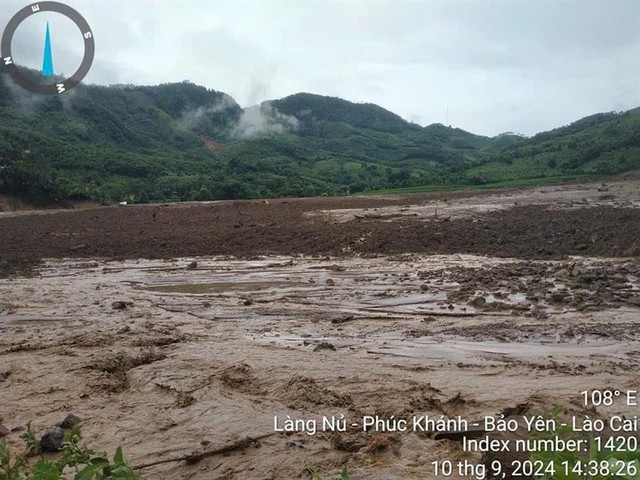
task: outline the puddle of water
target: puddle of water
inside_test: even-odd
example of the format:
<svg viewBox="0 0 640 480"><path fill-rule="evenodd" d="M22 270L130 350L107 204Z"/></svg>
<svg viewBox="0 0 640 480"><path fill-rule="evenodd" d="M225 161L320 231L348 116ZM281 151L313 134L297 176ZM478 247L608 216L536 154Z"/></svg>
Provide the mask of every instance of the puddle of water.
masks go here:
<svg viewBox="0 0 640 480"><path fill-rule="evenodd" d="M550 356L557 358L584 358L596 354L614 355L620 347L619 342L603 341L592 341L580 344L570 343L547 344L527 343L478 342L466 341L453 338L446 338L441 341L417 341L391 342L383 348L393 350L398 353L415 357L422 357L434 359L457 361L467 361L475 357L482 358L486 355L532 360L546 358Z"/></svg>
<svg viewBox="0 0 640 480"><path fill-rule="evenodd" d="M154 292L187 294L198 295L222 293L236 291L247 292L251 292L267 290L289 291L298 290L302 288L312 288L316 287L315 285L301 282L257 282L221 282L199 283L190 283L168 284L136 287L136 289Z"/></svg>
<svg viewBox="0 0 640 480"><path fill-rule="evenodd" d="M438 302L447 300L447 292L439 292L437 293L411 294L406 294L386 297L378 296L364 300L361 303L374 307L399 306L421 305L421 304Z"/></svg>
<svg viewBox="0 0 640 480"><path fill-rule="evenodd" d="M456 337L447 336L429 340L425 338L412 340L387 333L382 335L368 336L366 341L357 345L372 354L394 355L434 361L460 362L477 361L509 361L510 358L530 361L539 360L545 361L549 358L580 361L595 355L605 355L609 357L624 358L624 354L620 354L620 343L608 340L589 339L580 343L519 343L488 341L471 341ZM348 345L343 338L332 336L320 336L312 338L306 338L288 333L270 332L263 336L263 341L285 345L308 343L312 345L322 341L327 341L338 347Z"/></svg>
<svg viewBox="0 0 640 480"><path fill-rule="evenodd" d="M68 317L63 316L57 317L51 317L45 318L38 316L16 315L0 315L0 323L23 324L38 323L61 322L75 322L79 320L78 318Z"/></svg>
<svg viewBox="0 0 640 480"><path fill-rule="evenodd" d="M494 294L487 294L483 295L485 299L488 303L503 302L511 304L515 304L527 302L526 295L523 293L518 292L516 293L511 293L507 294L503 297L499 297ZM483 294L481 292L477 292L475 296Z"/></svg>

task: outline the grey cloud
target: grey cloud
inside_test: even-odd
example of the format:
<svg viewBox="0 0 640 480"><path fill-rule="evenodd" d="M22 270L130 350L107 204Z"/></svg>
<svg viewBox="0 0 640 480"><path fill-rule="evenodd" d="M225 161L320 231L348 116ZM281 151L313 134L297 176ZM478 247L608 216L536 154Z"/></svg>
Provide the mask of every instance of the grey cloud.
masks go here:
<svg viewBox="0 0 640 480"><path fill-rule="evenodd" d="M86 81L99 84L120 83L151 84L187 80L229 94L244 106L304 91L378 104L407 118L419 118L421 123L445 122L448 107L452 125L480 134L492 135L509 130L533 134L596 112L633 108L640 103L640 2L633 0L510 1L506 0L350 1L308 0L304 2L192 2L137 0L66 0L84 15L96 34L96 59ZM23 32L36 46L35 50L23 44L17 52L37 64L42 46L42 28ZM0 29L24 3L17 0L4 0L0 6ZM77 44L57 33L59 56L75 55Z"/></svg>

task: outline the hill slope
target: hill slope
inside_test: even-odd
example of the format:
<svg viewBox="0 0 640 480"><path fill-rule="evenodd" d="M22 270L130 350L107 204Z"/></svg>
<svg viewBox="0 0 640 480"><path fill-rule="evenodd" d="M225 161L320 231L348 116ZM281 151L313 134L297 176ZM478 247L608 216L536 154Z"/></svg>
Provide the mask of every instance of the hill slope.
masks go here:
<svg viewBox="0 0 640 480"><path fill-rule="evenodd" d="M638 111L616 114L601 114L529 139L508 135L489 138L437 124L422 128L378 106L353 103L337 98L301 93L243 110L230 96L186 82L153 86L80 86L60 97L34 97L14 86L4 73L0 73L0 193L43 201L77 199L148 201L319 195L438 183L474 183L535 174L618 171L637 167Z"/></svg>
<svg viewBox="0 0 640 480"><path fill-rule="evenodd" d="M622 113L602 113L583 118L567 126L544 132L510 146L504 148L490 158L488 164L469 170L470 175L488 182L573 174L613 174L625 171L640 169L640 107Z"/></svg>

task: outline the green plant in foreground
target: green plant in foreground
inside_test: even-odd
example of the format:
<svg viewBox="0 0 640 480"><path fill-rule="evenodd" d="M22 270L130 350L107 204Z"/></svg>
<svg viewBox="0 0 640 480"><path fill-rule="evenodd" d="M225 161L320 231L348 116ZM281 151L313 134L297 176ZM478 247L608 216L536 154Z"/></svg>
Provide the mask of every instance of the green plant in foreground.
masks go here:
<svg viewBox="0 0 640 480"><path fill-rule="evenodd" d="M347 466L344 466L342 472L338 476L333 479L335 480L348 480L350 479L348 471ZM322 476L316 471L312 469L308 469L311 475L311 480L324 480Z"/></svg>
<svg viewBox="0 0 640 480"><path fill-rule="evenodd" d="M640 450L634 450L598 449L595 440L591 438L588 452L560 451L542 451L534 452L531 456L531 462L541 461L544 465L554 464L554 474L548 473L541 477L535 477L544 480L640 480ZM558 437L566 440L576 438L575 432L568 426L560 426L553 431L541 436L540 438L551 439ZM556 420L564 410L564 406L557 406L551 412L550 418ZM627 468L621 468L622 462L630 466Z"/></svg>
<svg viewBox="0 0 640 480"><path fill-rule="evenodd" d="M34 434L29 424L27 430L21 437L26 445L26 451L21 454L12 455L5 441L0 441L0 480L58 480L69 477L75 470L74 480L108 480L117 479L136 480L140 478L124 458L120 446L116 451L111 463L104 452L97 452L84 445L80 445L81 431L78 425L65 434L61 455L57 460L48 459L41 455L35 462L29 461L28 456L37 451L37 442Z"/></svg>

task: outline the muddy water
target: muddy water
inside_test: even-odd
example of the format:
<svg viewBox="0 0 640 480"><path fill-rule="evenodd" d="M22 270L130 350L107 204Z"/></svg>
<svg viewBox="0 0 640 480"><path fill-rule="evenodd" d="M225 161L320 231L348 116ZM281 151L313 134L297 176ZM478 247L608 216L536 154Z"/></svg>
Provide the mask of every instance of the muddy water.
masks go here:
<svg viewBox="0 0 640 480"><path fill-rule="evenodd" d="M39 431L58 422L69 411L82 417L88 442L110 452L121 444L135 466L223 446L243 438L273 433L274 417L316 418L322 415L458 415L476 419L525 403L542 412L562 403L580 412L579 392L587 388L637 388L640 357L639 261L575 258L565 262L528 262L463 255L439 256L404 255L395 257L345 258L263 257L248 262L225 257L148 261L50 261L36 277L0 280L0 379L2 383L1 422L12 430L31 422ZM435 441L427 435L349 432L344 434L274 434L245 450L210 457L196 464L166 463L142 470L147 478L306 478L305 469L310 466L330 479L346 462L354 479L435 478L428 469L432 460L476 458L453 443ZM634 413L617 404L599 414ZM112 309L113 301L126 302L126 309ZM18 445L18 430L7 438Z"/></svg>

